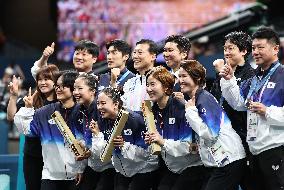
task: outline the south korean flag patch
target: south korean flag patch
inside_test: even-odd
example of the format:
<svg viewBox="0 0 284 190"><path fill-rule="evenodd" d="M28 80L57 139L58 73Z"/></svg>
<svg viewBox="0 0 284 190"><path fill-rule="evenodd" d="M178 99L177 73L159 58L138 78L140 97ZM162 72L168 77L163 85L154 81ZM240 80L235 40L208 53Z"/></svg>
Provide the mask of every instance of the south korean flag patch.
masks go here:
<svg viewBox="0 0 284 190"><path fill-rule="evenodd" d="M267 84L267 88L274 89L274 88L276 84L277 83L272 82L268 82Z"/></svg>
<svg viewBox="0 0 284 190"><path fill-rule="evenodd" d="M169 124L175 124L175 118L169 118Z"/></svg>
<svg viewBox="0 0 284 190"><path fill-rule="evenodd" d="M124 135L132 135L132 130L130 129L125 129L124 131Z"/></svg>
<svg viewBox="0 0 284 190"><path fill-rule="evenodd" d="M48 123L52 125L57 123L55 122L52 118L48 120Z"/></svg>

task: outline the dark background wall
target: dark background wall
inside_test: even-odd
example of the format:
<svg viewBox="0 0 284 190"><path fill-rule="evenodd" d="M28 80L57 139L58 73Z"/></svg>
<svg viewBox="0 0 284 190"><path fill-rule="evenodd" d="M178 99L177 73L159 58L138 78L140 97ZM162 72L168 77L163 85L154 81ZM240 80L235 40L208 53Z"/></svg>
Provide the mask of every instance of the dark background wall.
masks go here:
<svg viewBox="0 0 284 190"><path fill-rule="evenodd" d="M0 76L2 77L4 70L8 65L17 64L21 67L26 77L25 83L29 85L34 82L30 73L30 69L35 61L40 57L43 50L46 46L57 40L56 33L57 29L56 16L56 0L0 0L0 39L2 29L2 42L0 41ZM55 56L50 59L54 62ZM3 35L4 37L4 43L3 40Z"/></svg>
<svg viewBox="0 0 284 190"><path fill-rule="evenodd" d="M0 14L0 21L2 28L7 40L14 40L22 42L33 47L41 50L47 45L56 40L56 0L0 0L1 13Z"/></svg>

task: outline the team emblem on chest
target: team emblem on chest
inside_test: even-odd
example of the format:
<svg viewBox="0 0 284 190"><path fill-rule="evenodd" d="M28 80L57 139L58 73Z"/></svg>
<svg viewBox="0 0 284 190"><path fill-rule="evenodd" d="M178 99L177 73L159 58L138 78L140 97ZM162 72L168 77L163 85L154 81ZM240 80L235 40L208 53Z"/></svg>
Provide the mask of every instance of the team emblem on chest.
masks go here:
<svg viewBox="0 0 284 190"><path fill-rule="evenodd" d="M175 118L169 118L169 124L175 124Z"/></svg>

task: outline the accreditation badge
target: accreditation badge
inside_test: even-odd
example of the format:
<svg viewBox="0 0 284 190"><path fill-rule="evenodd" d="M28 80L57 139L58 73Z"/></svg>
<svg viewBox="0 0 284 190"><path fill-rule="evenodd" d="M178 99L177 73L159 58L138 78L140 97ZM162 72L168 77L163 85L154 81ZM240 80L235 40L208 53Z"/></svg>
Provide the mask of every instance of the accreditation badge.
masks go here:
<svg viewBox="0 0 284 190"><path fill-rule="evenodd" d="M247 119L248 117L247 126L247 141L254 141L256 138L257 132L258 118L257 113L254 113L250 111L248 111L248 115Z"/></svg>
<svg viewBox="0 0 284 190"><path fill-rule="evenodd" d="M214 160L217 164L219 167L223 165L225 165L223 164L229 161L229 160L226 152L218 141L213 145L214 146L208 147L208 149L209 151Z"/></svg>

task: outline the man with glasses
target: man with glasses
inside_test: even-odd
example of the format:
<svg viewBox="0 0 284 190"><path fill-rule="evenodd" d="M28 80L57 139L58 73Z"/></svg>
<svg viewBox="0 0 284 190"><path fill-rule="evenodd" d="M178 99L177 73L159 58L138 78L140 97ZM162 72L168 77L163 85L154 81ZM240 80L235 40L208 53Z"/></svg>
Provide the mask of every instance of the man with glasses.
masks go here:
<svg viewBox="0 0 284 190"><path fill-rule="evenodd" d="M258 185L257 189L275 190L284 189L284 107L284 93L284 79L283 81L284 66L279 63L278 57L280 42L278 34L273 30L267 27L260 27L252 36L252 55L258 67L256 71L256 75L243 82L239 87L231 65L226 63L221 70L220 75L223 77L220 82L222 94L226 100L235 110L242 111L247 111L247 140L250 151L253 155L254 167L254 173L258 179L254 183Z"/></svg>
<svg viewBox="0 0 284 190"><path fill-rule="evenodd" d="M224 64L226 61L226 64L230 64L234 71L234 74L237 79L237 84L239 85L245 80L253 76L254 76L254 71L250 64L246 62L248 57L251 52L251 40L250 36L243 32L231 32L225 36L224 53L225 61L222 59L215 60L213 63L217 72L216 78L209 92L216 98L219 103L223 108L227 114L231 122L233 128L238 134L241 138L242 142L247 154L247 160L249 160L250 154L246 140L246 136L247 130L246 128L247 124L247 115L245 111L237 111L232 108L227 102L222 95L220 84L221 76L219 76L219 70ZM243 190L251 189L252 184L250 171L248 164L244 176L241 186Z"/></svg>

